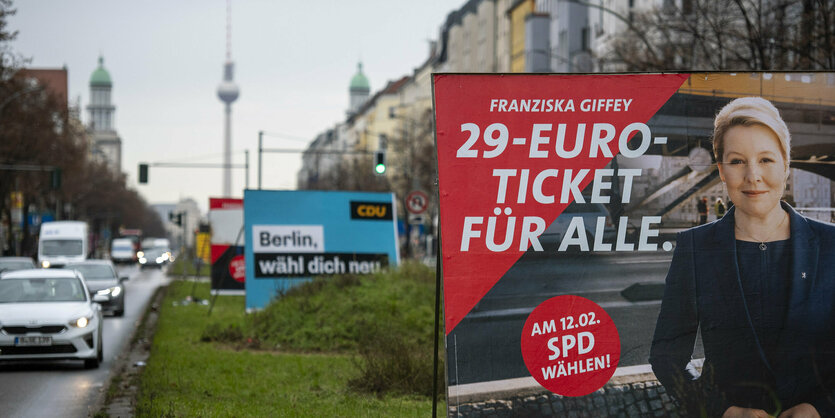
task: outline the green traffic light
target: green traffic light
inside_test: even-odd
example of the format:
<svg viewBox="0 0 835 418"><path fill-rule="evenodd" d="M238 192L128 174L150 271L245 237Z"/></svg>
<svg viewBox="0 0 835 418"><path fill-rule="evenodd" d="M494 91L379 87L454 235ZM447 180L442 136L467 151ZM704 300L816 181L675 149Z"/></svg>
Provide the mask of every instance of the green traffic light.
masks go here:
<svg viewBox="0 0 835 418"><path fill-rule="evenodd" d="M385 173L386 169L386 168L385 164L377 164L375 167L375 169L376 173L381 174Z"/></svg>

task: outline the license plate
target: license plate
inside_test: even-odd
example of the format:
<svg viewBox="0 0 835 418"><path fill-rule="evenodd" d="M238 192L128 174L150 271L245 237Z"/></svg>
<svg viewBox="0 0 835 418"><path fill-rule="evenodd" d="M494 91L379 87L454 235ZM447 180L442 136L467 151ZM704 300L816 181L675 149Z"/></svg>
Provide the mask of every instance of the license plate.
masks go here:
<svg viewBox="0 0 835 418"><path fill-rule="evenodd" d="M15 346L48 346L52 345L52 337L46 336L32 336L28 337L15 337Z"/></svg>

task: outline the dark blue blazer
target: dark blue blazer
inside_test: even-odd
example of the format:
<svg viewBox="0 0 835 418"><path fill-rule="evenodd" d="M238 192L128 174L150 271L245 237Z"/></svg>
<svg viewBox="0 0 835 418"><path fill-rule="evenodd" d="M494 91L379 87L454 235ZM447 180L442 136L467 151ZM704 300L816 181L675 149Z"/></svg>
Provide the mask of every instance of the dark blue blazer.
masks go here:
<svg viewBox="0 0 835 418"><path fill-rule="evenodd" d="M835 226L806 218L782 202L783 207L790 215L790 244L792 261L787 313L779 335L775 354L770 361L763 355L746 306L758 301L744 298L738 272L733 207L722 219L680 233L667 277L660 315L657 322L650 355L650 362L658 379L690 412L701 410L711 416L719 416L731 405L764 409L771 414L805 402L812 403L823 417L835 417ZM700 375L689 365L696 336L700 329L706 358Z"/></svg>

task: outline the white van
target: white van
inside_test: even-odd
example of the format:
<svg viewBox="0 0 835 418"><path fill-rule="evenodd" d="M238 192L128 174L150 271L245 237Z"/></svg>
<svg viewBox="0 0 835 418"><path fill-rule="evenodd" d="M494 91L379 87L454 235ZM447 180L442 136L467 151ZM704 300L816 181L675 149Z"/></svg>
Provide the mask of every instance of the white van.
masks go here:
<svg viewBox="0 0 835 418"><path fill-rule="evenodd" d="M117 238L112 240L111 247L110 257L113 263L135 263L137 260L137 254L132 240L128 238Z"/></svg>
<svg viewBox="0 0 835 418"><path fill-rule="evenodd" d="M69 262L82 261L87 258L88 250L88 228L86 222L74 221L56 221L43 223L41 227L38 248L38 263L42 268L60 267Z"/></svg>
<svg viewBox="0 0 835 418"><path fill-rule="evenodd" d="M170 242L168 239L162 238L156 238L153 245L155 249L156 248L162 249L165 251L170 251Z"/></svg>

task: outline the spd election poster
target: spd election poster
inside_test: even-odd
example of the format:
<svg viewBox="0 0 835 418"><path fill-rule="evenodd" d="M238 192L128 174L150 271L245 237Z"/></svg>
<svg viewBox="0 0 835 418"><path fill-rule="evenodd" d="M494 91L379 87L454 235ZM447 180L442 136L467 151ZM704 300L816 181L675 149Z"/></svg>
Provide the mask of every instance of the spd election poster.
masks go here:
<svg viewBox="0 0 835 418"><path fill-rule="evenodd" d="M625 414L663 415L682 407L682 399L654 375L649 352L654 351L656 373L667 358L685 358L694 371L713 361L720 363L733 356L704 356L721 333L702 332L705 341L695 335L700 320L703 327L711 317L758 318L733 287L728 291L733 299L712 301L730 307L720 314L687 307L709 297L685 285L665 292L665 280L679 280L672 254L687 253L677 238L704 223L703 231L733 231L734 203L742 209L737 220L768 198L778 212L797 217L793 224L831 220L831 185L835 123L835 77L830 73L669 73L577 75L515 74L435 74L433 80L439 184L448 403L451 415L487 409L542 415L603 416ZM744 96L733 109L751 109L755 126L784 126L791 137L791 158L782 133L765 140L770 157L733 157L733 166L720 173L711 139L719 110ZM768 190L742 190L722 183L729 171L751 166L766 167L782 172ZM697 265L735 265L734 249L718 255L713 247L691 249ZM668 328L681 329L687 324L688 351L668 355L663 349ZM734 405L733 383L720 382L723 404L707 405L707 410ZM752 336L760 326L752 322L733 323L739 333L751 324ZM733 372L716 367L716 376L732 379ZM700 266L686 279L700 284ZM752 349L743 355L757 360L762 350ZM758 347L764 340L751 338L746 347ZM666 321L659 320L663 299Z"/></svg>
<svg viewBox="0 0 835 418"><path fill-rule="evenodd" d="M245 294L245 269L243 235L243 199L229 198L209 198L209 221L211 228L211 294L240 295Z"/></svg>

